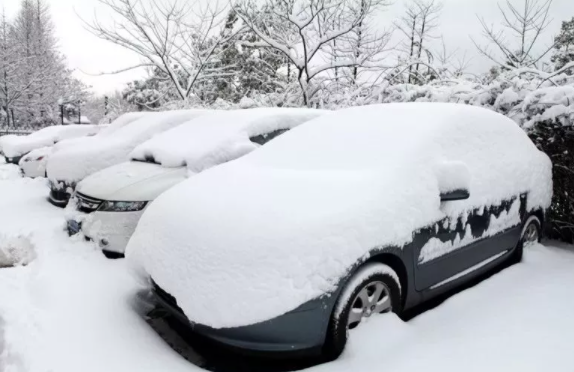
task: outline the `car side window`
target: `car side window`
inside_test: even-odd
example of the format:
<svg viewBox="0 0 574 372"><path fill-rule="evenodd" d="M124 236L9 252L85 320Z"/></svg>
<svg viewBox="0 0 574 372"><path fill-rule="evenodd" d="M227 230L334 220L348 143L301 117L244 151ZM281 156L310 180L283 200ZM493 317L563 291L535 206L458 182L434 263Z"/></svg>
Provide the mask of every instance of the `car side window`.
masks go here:
<svg viewBox="0 0 574 372"><path fill-rule="evenodd" d="M257 144L262 145L263 145L280 135L288 131L288 129L281 129L273 131L270 132L255 136L250 137L250 141Z"/></svg>

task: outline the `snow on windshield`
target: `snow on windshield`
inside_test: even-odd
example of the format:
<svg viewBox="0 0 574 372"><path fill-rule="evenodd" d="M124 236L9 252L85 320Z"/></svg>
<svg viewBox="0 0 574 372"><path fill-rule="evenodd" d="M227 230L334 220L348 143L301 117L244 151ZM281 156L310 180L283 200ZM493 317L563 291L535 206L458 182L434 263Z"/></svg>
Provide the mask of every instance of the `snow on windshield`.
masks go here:
<svg viewBox="0 0 574 372"><path fill-rule="evenodd" d="M193 172L199 172L211 166L234 159L251 151L259 146L248 139L278 130L293 128L324 113L325 111L310 109L266 108L244 110L220 111L211 113L192 120L178 127L161 134L138 146L130 155L131 159L143 161L149 160L167 167L177 167L187 165Z"/></svg>

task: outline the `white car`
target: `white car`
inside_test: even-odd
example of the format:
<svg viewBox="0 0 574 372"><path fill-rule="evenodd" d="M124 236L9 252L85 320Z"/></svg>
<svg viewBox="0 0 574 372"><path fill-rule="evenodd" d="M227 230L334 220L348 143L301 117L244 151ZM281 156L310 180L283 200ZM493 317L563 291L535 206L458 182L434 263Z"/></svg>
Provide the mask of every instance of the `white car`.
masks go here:
<svg viewBox="0 0 574 372"><path fill-rule="evenodd" d="M53 152L53 146L47 146L49 147L44 147L30 151L30 152L22 157L18 164L23 172L24 176L32 178L41 177L46 177L46 166L49 155Z"/></svg>
<svg viewBox="0 0 574 372"><path fill-rule="evenodd" d="M81 230L85 236L95 241L108 257L122 257L128 241L146 207L157 197L166 190L183 181L190 176L222 163L235 159L255 149L286 131L320 115L324 111L309 109L273 109L262 108L258 109L216 112L199 117L156 137L137 147L130 155L131 161L119 164L95 173L81 181L77 186L73 205L81 212L68 220L69 234L75 234Z"/></svg>
<svg viewBox="0 0 574 372"><path fill-rule="evenodd" d="M128 159L129 153L138 145L158 134L175 127L185 122L208 112L208 110L177 110L171 111L149 113L116 129L113 123L110 129L115 128L112 134L100 136L95 136L56 151L50 156L47 166L47 175L50 181L51 190L49 199L54 205L62 207L66 205L77 183L91 174L106 168L120 163Z"/></svg>
<svg viewBox="0 0 574 372"><path fill-rule="evenodd" d="M23 156L33 150L44 147L53 145L63 140L87 136L92 136L98 133L103 128L97 125L57 125L43 128L26 136L6 136L1 138L0 143L3 155L8 163L17 164Z"/></svg>

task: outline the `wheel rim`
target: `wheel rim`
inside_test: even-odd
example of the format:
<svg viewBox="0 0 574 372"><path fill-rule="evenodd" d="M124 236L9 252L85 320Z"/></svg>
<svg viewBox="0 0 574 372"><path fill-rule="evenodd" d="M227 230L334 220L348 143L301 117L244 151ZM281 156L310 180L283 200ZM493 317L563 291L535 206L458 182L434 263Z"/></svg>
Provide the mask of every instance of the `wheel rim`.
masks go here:
<svg viewBox="0 0 574 372"><path fill-rule="evenodd" d="M363 286L352 301L352 302L347 323L347 329L353 329L359 325L363 319L368 318L375 314L378 314L390 311L392 307L389 288L381 281L374 281Z"/></svg>
<svg viewBox="0 0 574 372"><path fill-rule="evenodd" d="M523 242L525 246L529 246L538 242L539 240L539 234L538 229L535 223L530 223L527 227L524 233L523 238Z"/></svg>

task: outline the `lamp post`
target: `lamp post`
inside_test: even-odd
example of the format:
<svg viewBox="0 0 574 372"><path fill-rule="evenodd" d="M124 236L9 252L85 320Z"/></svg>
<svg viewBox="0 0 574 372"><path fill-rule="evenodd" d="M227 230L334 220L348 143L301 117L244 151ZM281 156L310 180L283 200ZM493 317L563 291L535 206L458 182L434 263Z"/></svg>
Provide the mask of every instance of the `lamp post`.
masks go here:
<svg viewBox="0 0 574 372"><path fill-rule="evenodd" d="M61 125L65 124L64 123L64 102L62 98L59 98L58 100L58 104L60 108L61 121Z"/></svg>

